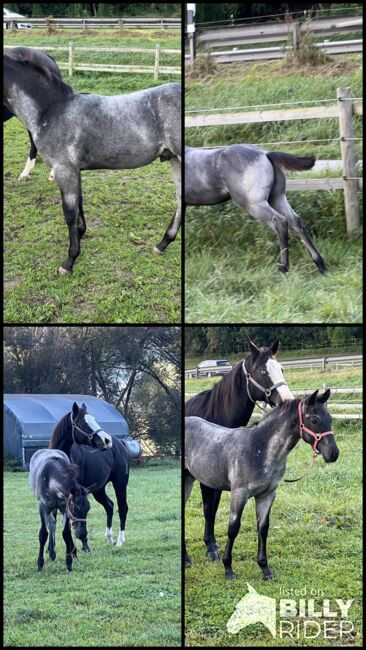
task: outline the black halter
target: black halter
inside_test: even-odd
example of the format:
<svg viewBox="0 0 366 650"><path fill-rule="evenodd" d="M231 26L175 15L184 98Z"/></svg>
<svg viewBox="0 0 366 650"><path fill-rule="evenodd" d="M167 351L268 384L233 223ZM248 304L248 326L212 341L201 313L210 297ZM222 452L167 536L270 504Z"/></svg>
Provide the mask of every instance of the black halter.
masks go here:
<svg viewBox="0 0 366 650"><path fill-rule="evenodd" d="M277 388L282 385L287 385L287 382L283 381L278 382L270 387L266 388L260 385L250 374L247 370L245 366L245 360L243 360L242 365L243 371L246 378L247 390L248 396L250 400L254 403L257 401L253 399L250 393L249 386L250 382L260 389L264 394L265 400L267 404L270 404L269 399L273 391ZM257 405L264 410L260 405Z"/></svg>
<svg viewBox="0 0 366 650"><path fill-rule="evenodd" d="M79 427L76 425L73 419L73 415L72 412L70 413L72 428L72 435L73 441L76 445L74 434L75 429L79 432L85 436L87 436L90 442L93 438L93 436L101 431L103 431L104 430L100 428L95 431L92 431L92 433L88 433L84 431Z"/></svg>

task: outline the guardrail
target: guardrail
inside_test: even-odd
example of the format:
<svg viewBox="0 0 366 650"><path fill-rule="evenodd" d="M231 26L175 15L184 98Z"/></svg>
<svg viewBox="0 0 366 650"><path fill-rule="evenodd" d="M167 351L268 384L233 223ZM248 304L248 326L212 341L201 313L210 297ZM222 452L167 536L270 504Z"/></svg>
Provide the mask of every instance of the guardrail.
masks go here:
<svg viewBox="0 0 366 650"><path fill-rule="evenodd" d="M329 367L348 366L362 367L363 354L354 354L352 355L324 356L315 358L281 361L282 368L308 368L312 369L319 368L324 371ZM209 377L218 372L221 374L226 374L232 370L233 365L228 366L210 366L201 369L197 367L192 369L185 370L185 377L190 378L199 378L207 376ZM349 391L352 392L354 388Z"/></svg>
<svg viewBox="0 0 366 650"><path fill-rule="evenodd" d="M163 17L147 18L60 18L56 17L32 18L23 18L9 17L3 16L3 23L8 24L13 28L17 28L17 23L30 23L33 28L45 28L51 26L57 29L80 29L84 30L91 29L102 29L109 28L129 29L133 28L138 29L158 29L162 30L171 29L181 29L181 21L180 17L168 18Z"/></svg>
<svg viewBox="0 0 366 650"><path fill-rule="evenodd" d="M275 59L282 58L298 49L301 36L307 32L314 37L331 37L358 32L362 33L363 17L351 17L317 19L309 21L294 21L290 23L280 22L234 27L230 26L200 30L197 30L197 42L201 47L208 46L210 50L210 55L215 58L217 63L229 63L241 61ZM316 47L328 54L335 54L362 51L362 38L346 41L335 41L325 40L320 43L315 43ZM258 48L252 48L240 50L236 47L228 51L221 51L215 48L230 46L271 43L282 42L283 46L277 46ZM185 57L191 59L190 54Z"/></svg>
<svg viewBox="0 0 366 650"><path fill-rule="evenodd" d="M59 69L68 69L69 77L73 76L74 71L112 72L115 73L152 73L155 80L159 79L159 74L175 75L181 73L181 67L161 65L160 60L161 54L175 54L180 56L181 51L177 49L161 48L159 44L156 44L155 48L129 48L107 47L91 47L75 46L71 41L68 47L64 46L39 46L35 45L31 47L38 50L68 51L68 62L57 62ZM75 56L75 51L100 52L137 53L148 53L154 56L154 65L131 64L121 65L116 64L76 63ZM14 45L5 45L4 48L9 49L20 46Z"/></svg>

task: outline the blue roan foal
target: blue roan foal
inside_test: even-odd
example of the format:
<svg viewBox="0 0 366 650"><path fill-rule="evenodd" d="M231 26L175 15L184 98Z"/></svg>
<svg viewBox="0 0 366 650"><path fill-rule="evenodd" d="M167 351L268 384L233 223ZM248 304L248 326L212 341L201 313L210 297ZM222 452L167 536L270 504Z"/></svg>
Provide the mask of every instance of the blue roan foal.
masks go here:
<svg viewBox="0 0 366 650"><path fill-rule="evenodd" d="M77 538L86 541L86 519L90 506L87 496L88 490L78 484L75 477L78 472L78 466L71 464L65 453L59 450L42 449L35 452L31 458L29 480L31 488L38 500L41 523L39 534L40 547L38 561L38 570L42 571L44 563L44 547L50 534L49 551L51 561L56 558L55 547L55 533L56 521L55 517L58 509L64 516L64 523L63 536L66 546L66 564L68 572L72 570L72 558L77 554L72 537L70 526L71 520Z"/></svg>
<svg viewBox="0 0 366 650"><path fill-rule="evenodd" d="M280 246L279 271L288 271L288 228L296 234L308 250L320 273L324 273L327 269L324 260L314 245L301 218L293 210L286 197L286 178L282 168L293 170L304 170L313 168L315 160L314 156L300 157L282 152L267 152L253 145L238 144L208 150L185 147L185 185L184 200L186 205L213 205L231 200L254 218L270 227L278 235Z"/></svg>
<svg viewBox="0 0 366 650"><path fill-rule="evenodd" d="M267 563L266 544L269 526L269 513L276 494L276 488L284 476L287 456L301 438L307 443L312 445L313 453L319 452L327 463L336 461L339 453L331 427L331 418L325 406L331 392L327 389L323 394L318 396L318 390L303 400L295 399L287 401L277 407L254 426L231 429L214 424L193 416L185 418L185 503L188 499L195 479L215 490L226 490L231 492L230 513L227 544L223 555L226 577L230 579L236 578L232 568L232 548L239 531L242 513L248 498L255 497L258 533L258 553L257 560L265 579L272 580L272 573ZM188 564L192 562L188 556Z"/></svg>

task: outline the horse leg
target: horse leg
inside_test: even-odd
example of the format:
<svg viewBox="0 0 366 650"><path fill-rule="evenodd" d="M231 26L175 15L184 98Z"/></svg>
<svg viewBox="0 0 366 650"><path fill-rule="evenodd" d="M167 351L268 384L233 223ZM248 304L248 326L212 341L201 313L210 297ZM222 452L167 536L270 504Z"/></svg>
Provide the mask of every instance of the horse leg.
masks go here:
<svg viewBox="0 0 366 650"><path fill-rule="evenodd" d="M79 184L80 188L79 199L79 208L78 225L78 229L80 238L82 238L86 231L86 225L83 210L82 188L81 181L81 175L79 172Z"/></svg>
<svg viewBox="0 0 366 650"><path fill-rule="evenodd" d="M55 533L56 533L57 513L57 508L52 511L52 514L54 518L54 533ZM51 557L51 560L54 560L56 556L55 551L55 545L56 539L54 534L53 545L54 553L54 557ZM47 551L50 555L51 550L51 535L48 544Z"/></svg>
<svg viewBox="0 0 366 650"><path fill-rule="evenodd" d="M54 561L56 557L55 546L55 540L56 522L54 514L54 512L51 512L48 517L48 529L50 537L49 538L49 545L48 549L50 557L51 560Z"/></svg>
<svg viewBox="0 0 366 650"><path fill-rule="evenodd" d="M113 539L112 525L114 505L112 500L105 494L105 486L97 491L93 493L94 498L104 507L107 517L107 525L105 535L107 542L114 544L115 542Z"/></svg>
<svg viewBox="0 0 366 650"><path fill-rule="evenodd" d="M64 515L64 526L62 534L65 542L66 548L66 561L67 571L72 571L72 566L73 556L77 555L75 546L73 541L70 527L70 523L67 515Z"/></svg>
<svg viewBox="0 0 366 650"><path fill-rule="evenodd" d="M116 544L116 548L122 546L125 542L125 526L128 509L127 498L127 484L121 484L118 482L113 482L113 486L116 494L118 504L118 508L120 521L120 529L118 537Z"/></svg>
<svg viewBox="0 0 366 650"><path fill-rule="evenodd" d="M232 569L232 549L236 538L240 529L241 519L242 513L247 500L247 494L245 489L234 489L231 494L230 512L228 530L228 539L223 556L223 562L225 569L225 574L227 579L235 579L236 577Z"/></svg>
<svg viewBox="0 0 366 650"><path fill-rule="evenodd" d="M181 162L177 157L173 157L168 160L171 165L173 174L173 179L176 189L176 196L177 208L175 214L170 223L168 228L165 233L163 238L158 245L154 248L154 252L159 253L163 253L166 248L171 242L175 240L181 222L182 214L181 189Z"/></svg>
<svg viewBox="0 0 366 650"><path fill-rule="evenodd" d="M309 252L320 273L325 273L327 269L324 259L314 245L308 233L304 223L297 213L293 210L288 201L286 196L283 194L280 196L276 196L272 202L273 206L277 210L286 216L289 228L298 236Z"/></svg>
<svg viewBox="0 0 366 650"><path fill-rule="evenodd" d="M266 549L266 545L269 526L269 516L270 510L276 495L275 490L269 493L255 497L256 507L257 526L258 536L258 550L257 561L263 572L264 578L266 580L272 580L273 578L271 570L268 566Z"/></svg>
<svg viewBox="0 0 366 650"><path fill-rule="evenodd" d="M195 479L193 477L186 469L184 475L184 506L187 502L191 493L192 487ZM192 561L187 551L185 540L184 543L184 559L186 567L192 565Z"/></svg>
<svg viewBox="0 0 366 650"><path fill-rule="evenodd" d="M34 169L36 158L37 153L37 149L35 145L30 131L28 131L31 147L30 145L30 150L25 167L19 176L17 180L26 180L29 176L30 172Z"/></svg>
<svg viewBox="0 0 366 650"><path fill-rule="evenodd" d="M40 544L38 560L38 571L42 571L44 564L44 547L46 543L48 537L48 533L46 524L46 520L47 514L44 505L41 503L39 507L39 512L41 520L41 527L39 531L39 544Z"/></svg>
<svg viewBox="0 0 366 650"><path fill-rule="evenodd" d="M69 244L68 257L59 269L60 275L71 274L74 263L80 252L80 215L79 211L81 188L81 181L80 172L71 166L56 166L55 171L55 176L60 188L61 193L64 216L69 229Z"/></svg>
<svg viewBox="0 0 366 650"><path fill-rule="evenodd" d="M214 528L215 518L221 496L221 491L210 488L202 484L200 484L202 496L205 521L204 540L207 550L206 555L211 561L219 560L219 555L217 551L217 546L214 534Z"/></svg>

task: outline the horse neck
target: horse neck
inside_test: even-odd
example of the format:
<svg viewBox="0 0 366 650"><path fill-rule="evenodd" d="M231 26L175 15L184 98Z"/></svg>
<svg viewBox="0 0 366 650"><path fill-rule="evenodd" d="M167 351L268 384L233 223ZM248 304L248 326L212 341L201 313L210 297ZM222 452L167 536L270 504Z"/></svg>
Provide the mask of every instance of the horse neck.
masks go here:
<svg viewBox="0 0 366 650"><path fill-rule="evenodd" d="M242 368L240 363L230 372L234 373L229 379L229 374L220 382L216 385L215 390L212 390L210 397L210 404L217 417L211 421L221 425L233 428L246 425L249 421L254 409L255 405L249 397L247 387ZM228 391L229 380L232 385Z"/></svg>
<svg viewBox="0 0 366 650"><path fill-rule="evenodd" d="M53 106L67 95L67 91L60 87L52 84L39 72L35 71L37 78L36 83L30 83L29 75L29 71L21 66L17 66L15 71L10 70L9 76L12 81L8 81L5 75L5 95L10 106L10 108L31 133L33 137L36 137L41 125L42 116Z"/></svg>
<svg viewBox="0 0 366 650"><path fill-rule="evenodd" d="M293 400L290 402L286 402L272 411L261 420L257 426L253 428L253 439L255 445L255 440L263 431L263 436L266 440L266 448L271 452L271 462L284 459L296 445L300 439L298 411L298 400Z"/></svg>
<svg viewBox="0 0 366 650"><path fill-rule="evenodd" d="M49 448L59 449L65 453L70 458L70 450L73 443L71 423L70 417L70 413L67 413L61 420L54 431L51 437Z"/></svg>

